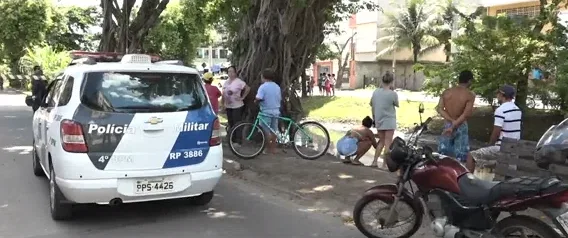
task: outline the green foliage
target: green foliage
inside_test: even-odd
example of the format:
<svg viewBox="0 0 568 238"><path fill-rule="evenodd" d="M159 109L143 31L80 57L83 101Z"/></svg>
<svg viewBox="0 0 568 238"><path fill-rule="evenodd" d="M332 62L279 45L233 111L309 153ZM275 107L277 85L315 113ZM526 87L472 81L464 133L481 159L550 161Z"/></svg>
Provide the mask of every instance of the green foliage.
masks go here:
<svg viewBox="0 0 568 238"><path fill-rule="evenodd" d="M158 54L165 59L182 59L185 63L190 64L196 56L198 47L209 40L207 16L205 10L205 6L202 0L182 0L178 3L170 3L165 11L160 17L160 23L151 29L144 43L146 50L150 53Z"/></svg>
<svg viewBox="0 0 568 238"><path fill-rule="evenodd" d="M2 55L8 59L8 62L13 69L17 68L17 62L25 53L25 49L32 45L41 43L44 40L46 31L50 25L51 11L50 5L47 0L2 0L0 4L0 29L2 29L2 34L0 34L0 45L2 45Z"/></svg>
<svg viewBox="0 0 568 238"><path fill-rule="evenodd" d="M454 71L451 64L441 64L437 65L430 65L424 68L423 72L426 77L424 84L423 90L424 90L429 94L435 96L440 96L444 90L448 88L452 83L456 82L457 75Z"/></svg>
<svg viewBox="0 0 568 238"><path fill-rule="evenodd" d="M95 36L90 32L90 28L101 23L102 21L102 16L97 7L80 7L72 6L67 8L52 7L51 21L46 36L46 43L51 46L60 51L65 50L95 50Z"/></svg>
<svg viewBox="0 0 568 238"><path fill-rule="evenodd" d="M331 60L336 59L339 57L341 57L341 55L339 54L337 49L335 50L330 47L330 44L321 44L318 48L317 55L316 53L316 58L319 60Z"/></svg>
<svg viewBox="0 0 568 238"><path fill-rule="evenodd" d="M0 74L6 74L10 73L10 67L8 65L4 64L0 64Z"/></svg>
<svg viewBox="0 0 568 238"><path fill-rule="evenodd" d="M475 78L472 88L476 93L485 99L490 101L494 98L496 89L503 84L519 85L517 84L527 82L529 70L535 65L543 66L549 65L550 53L553 46L548 42L543 40L533 33L532 29L537 22L533 19L521 18L510 18L506 16L493 17L487 16L476 22L474 30L453 40L460 51L453 56L453 62L449 65L430 70L427 74L431 79L427 81L426 88L432 93L438 93L449 86L451 81L455 81L454 73L468 69L474 72ZM523 92L519 88L519 94Z"/></svg>
<svg viewBox="0 0 568 238"><path fill-rule="evenodd" d="M33 74L33 67L37 65L41 66L46 76L51 79L59 72L65 68L71 61L69 52L65 51L56 51L53 47L49 46L39 47L40 46L36 46L26 49L25 54L19 61L19 68L21 73L28 74Z"/></svg>

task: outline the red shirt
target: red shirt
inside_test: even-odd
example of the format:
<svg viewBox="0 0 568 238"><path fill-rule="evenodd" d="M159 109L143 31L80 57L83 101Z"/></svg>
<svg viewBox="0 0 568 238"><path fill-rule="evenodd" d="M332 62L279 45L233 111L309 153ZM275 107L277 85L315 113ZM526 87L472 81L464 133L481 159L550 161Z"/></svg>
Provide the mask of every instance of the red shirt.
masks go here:
<svg viewBox="0 0 568 238"><path fill-rule="evenodd" d="M219 99L222 95L222 94L218 87L214 86L210 84L205 84L205 88L210 100L212 106L215 113L217 114L219 111Z"/></svg>

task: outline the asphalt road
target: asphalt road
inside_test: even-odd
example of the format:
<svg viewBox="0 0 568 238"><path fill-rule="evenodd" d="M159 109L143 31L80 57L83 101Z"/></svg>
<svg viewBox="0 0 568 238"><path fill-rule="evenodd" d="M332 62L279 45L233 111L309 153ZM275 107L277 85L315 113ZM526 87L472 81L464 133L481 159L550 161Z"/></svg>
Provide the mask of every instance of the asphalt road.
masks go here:
<svg viewBox="0 0 568 238"><path fill-rule="evenodd" d="M0 177L1 181L0 190L0 238L38 237L42 238L109 237L190 237L195 238L240 237L247 238L284 237L288 238L295 237L364 237L355 229L345 225L337 218L322 214L308 212L306 208L299 206L268 189L259 187L225 176L216 190L216 195L209 207L192 207L180 201L174 201L134 204L125 205L120 207L94 206L79 206L75 220L66 222L54 222L49 215L48 182L46 178L35 177L32 172L31 149L31 110L23 105L23 96L0 94Z"/></svg>

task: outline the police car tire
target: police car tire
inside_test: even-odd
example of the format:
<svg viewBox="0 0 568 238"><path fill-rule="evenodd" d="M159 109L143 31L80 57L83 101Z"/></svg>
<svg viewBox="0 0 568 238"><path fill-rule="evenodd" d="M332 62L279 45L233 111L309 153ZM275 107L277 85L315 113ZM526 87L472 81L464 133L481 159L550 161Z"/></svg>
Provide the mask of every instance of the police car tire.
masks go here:
<svg viewBox="0 0 568 238"><path fill-rule="evenodd" d="M52 166L50 164L50 208L52 219L58 221L67 220L72 217L72 208L73 210L72 204L68 204L64 203L65 198L58 187L55 178L55 173ZM53 200L51 192L54 191ZM53 183L53 190L51 187Z"/></svg>
<svg viewBox="0 0 568 238"><path fill-rule="evenodd" d="M41 176L45 176L45 174L42 168L41 167L39 160L39 158L37 155L37 153L35 147L35 143L36 142L32 143L33 147L32 152L32 160L33 171L34 175L39 177Z"/></svg>
<svg viewBox="0 0 568 238"><path fill-rule="evenodd" d="M210 191L202 194L198 196L189 198L191 205L196 206L204 206L210 203L214 196L214 191Z"/></svg>

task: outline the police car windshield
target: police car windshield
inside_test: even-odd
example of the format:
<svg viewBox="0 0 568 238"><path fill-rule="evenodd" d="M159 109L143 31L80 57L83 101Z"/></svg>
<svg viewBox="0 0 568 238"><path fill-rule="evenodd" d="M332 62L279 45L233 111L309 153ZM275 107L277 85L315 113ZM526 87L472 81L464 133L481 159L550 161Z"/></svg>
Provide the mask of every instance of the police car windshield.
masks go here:
<svg viewBox="0 0 568 238"><path fill-rule="evenodd" d="M93 72L86 74L86 79L83 84L81 96L81 100L83 104L95 110L101 111L118 112L168 112L190 110L198 109L204 106L207 100L202 87L198 74L162 73L116 72Z"/></svg>

